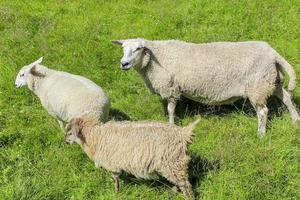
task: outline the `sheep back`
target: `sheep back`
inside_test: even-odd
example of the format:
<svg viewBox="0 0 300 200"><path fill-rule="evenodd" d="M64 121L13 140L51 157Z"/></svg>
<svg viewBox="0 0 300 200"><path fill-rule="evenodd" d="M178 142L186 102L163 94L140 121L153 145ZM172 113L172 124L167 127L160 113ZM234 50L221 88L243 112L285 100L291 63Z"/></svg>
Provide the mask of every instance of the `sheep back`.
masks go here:
<svg viewBox="0 0 300 200"><path fill-rule="evenodd" d="M189 159L189 158L186 154L188 139L182 132L183 129L174 125L168 124L164 124L157 122L109 122L103 125L98 126L89 133L87 137L91 137L89 140L94 144L95 149L94 162L113 172L119 172L124 171L132 174L138 177L147 179L156 177L156 172L158 172L167 164L179 161L186 163Z"/></svg>
<svg viewBox="0 0 300 200"><path fill-rule="evenodd" d="M91 81L85 78L80 76L58 71L51 70L52 72L45 76L43 81L41 81L38 89L37 94L40 98L42 104L48 111L52 115L57 117L62 120L66 122L70 121L73 118L85 116L93 117L101 121L107 121L110 105L109 99L103 90L97 85Z"/></svg>
<svg viewBox="0 0 300 200"><path fill-rule="evenodd" d="M236 98L251 96L255 88L263 88L258 89L263 96L268 96L272 89L268 89L270 85L274 85L276 80L277 72L275 65L276 61L275 51L266 42L221 42L202 44L196 44L177 41L147 41L146 45L152 52L158 62L151 62L151 66L147 66L150 70L144 69L144 74L152 83L152 87L159 93L161 92L163 97L169 96L170 97L174 96L178 97L178 93L191 99L208 104L221 104ZM172 83L174 88L179 88L175 91L175 95L172 94L173 89L168 86ZM160 79L157 76L163 72L165 76L159 75ZM253 97L258 99L264 97ZM170 80L173 76L174 80Z"/></svg>

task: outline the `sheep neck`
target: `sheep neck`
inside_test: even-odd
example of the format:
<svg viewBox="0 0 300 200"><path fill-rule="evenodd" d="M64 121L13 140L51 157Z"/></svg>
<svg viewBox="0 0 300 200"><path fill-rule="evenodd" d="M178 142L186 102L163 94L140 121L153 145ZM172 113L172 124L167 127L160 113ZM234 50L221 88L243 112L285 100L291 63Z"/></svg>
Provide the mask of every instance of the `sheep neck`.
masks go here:
<svg viewBox="0 0 300 200"><path fill-rule="evenodd" d="M146 64L142 62L140 66L136 68L137 72L141 75L144 80L146 85L150 91L155 93L159 93L158 89L159 91L161 86L165 86L172 87L174 84L174 75L160 63L159 59L154 55L159 55L159 51L157 47L153 44L149 42L147 43L147 47L149 50L149 52L147 52L148 56L150 57ZM162 75L160 74L165 73L167 78L162 79L157 77L158 74Z"/></svg>
<svg viewBox="0 0 300 200"><path fill-rule="evenodd" d="M40 90L39 89L42 83L42 78L33 76L32 81L31 79L31 83L29 89L33 91L37 96L41 96L38 94L40 94Z"/></svg>
<svg viewBox="0 0 300 200"><path fill-rule="evenodd" d="M38 71L46 77L42 77L33 75L31 77L30 84L28 84L29 89L35 93L36 95L40 97L41 93L40 88L41 88L45 78L50 75L53 70L49 69L46 67L42 65L39 65L35 68L37 68L37 72Z"/></svg>
<svg viewBox="0 0 300 200"><path fill-rule="evenodd" d="M96 148L97 144L97 140L93 134L92 127L88 126L89 127L85 127L81 130L84 139L83 144L82 142L81 146L85 152L89 157L90 159L94 160L95 156Z"/></svg>

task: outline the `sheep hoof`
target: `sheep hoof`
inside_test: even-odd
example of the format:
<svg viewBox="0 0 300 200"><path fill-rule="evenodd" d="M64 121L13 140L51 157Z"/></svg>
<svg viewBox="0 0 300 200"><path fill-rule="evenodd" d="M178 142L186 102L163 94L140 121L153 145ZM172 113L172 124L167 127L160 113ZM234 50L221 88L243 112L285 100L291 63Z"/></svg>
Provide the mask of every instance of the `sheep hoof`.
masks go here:
<svg viewBox="0 0 300 200"><path fill-rule="evenodd" d="M266 133L264 130L264 132L262 131L258 131L258 135L260 139L261 137L261 139L265 137Z"/></svg>
<svg viewBox="0 0 300 200"><path fill-rule="evenodd" d="M172 192L177 193L179 192L179 190L177 186L173 186L171 189Z"/></svg>
<svg viewBox="0 0 300 200"><path fill-rule="evenodd" d="M293 124L298 124L300 121L300 117L298 118L297 118L293 120L292 121Z"/></svg>

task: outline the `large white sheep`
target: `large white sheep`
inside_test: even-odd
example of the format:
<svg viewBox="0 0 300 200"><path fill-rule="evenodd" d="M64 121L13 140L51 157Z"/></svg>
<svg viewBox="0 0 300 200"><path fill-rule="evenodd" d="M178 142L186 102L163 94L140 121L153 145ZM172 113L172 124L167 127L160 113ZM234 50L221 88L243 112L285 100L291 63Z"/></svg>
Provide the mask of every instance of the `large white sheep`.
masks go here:
<svg viewBox="0 0 300 200"><path fill-rule="evenodd" d="M190 143L193 130L199 121L199 119L195 121L183 128L177 126L172 124L167 124L156 122L117 122L111 121L100 125L95 121L88 118L78 118L72 120L67 127L67 132L65 140L66 144L78 143L89 157L94 161L96 166L101 166L113 173L113 178L115 182L115 191L117 192L119 189L118 177L122 171L133 174L137 177L147 179L157 178L157 174L164 177L176 186L188 197L192 197L193 193L191 185L188 180L188 167L189 157L186 153L187 149L187 143Z"/></svg>
<svg viewBox="0 0 300 200"><path fill-rule="evenodd" d="M16 78L15 85L18 88L26 86L38 96L43 106L49 113L51 115L57 118L62 129L64 129L64 124L74 118L84 116L89 116L103 122L107 121L110 107L110 102L108 97L100 87L90 80L80 76L60 71L53 70L41 65L42 57L36 61L22 68L19 72Z"/></svg>
<svg viewBox="0 0 300 200"><path fill-rule="evenodd" d="M168 100L168 107L169 121L174 124L174 114L177 101L183 96L202 103L212 105L229 104L241 98L248 98L255 109L257 113L258 121L258 131L262 137L266 131L266 126L268 109L266 105L266 101L270 95L274 94L281 99L288 109L294 122L299 121L300 119L295 107L292 102L290 94L282 87L282 74L285 70L289 76L289 82L288 89L291 91L295 89L296 83L296 76L294 71L290 64L271 47L265 42L256 41L250 42L221 42L201 44L196 44L173 40L167 41L151 41L143 39L130 39L128 40L117 40L112 42L117 44L122 45L124 53L121 63L121 70L127 70L133 67L143 78L147 86L151 91L160 95Z"/></svg>

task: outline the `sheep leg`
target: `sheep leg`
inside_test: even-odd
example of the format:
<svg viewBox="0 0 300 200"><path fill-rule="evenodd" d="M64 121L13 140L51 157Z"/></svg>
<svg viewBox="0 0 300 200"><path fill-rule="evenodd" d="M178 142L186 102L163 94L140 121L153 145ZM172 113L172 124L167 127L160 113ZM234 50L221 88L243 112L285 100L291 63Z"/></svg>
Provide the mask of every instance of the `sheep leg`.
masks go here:
<svg viewBox="0 0 300 200"><path fill-rule="evenodd" d="M188 178L187 169L187 165L184 164L183 167L179 167L183 165L181 165L177 163L175 165L174 162L171 166L173 167L166 167L166 169L160 174L163 176L172 183L180 189L185 196L189 198L193 198L194 196L192 188L192 186L189 181Z"/></svg>
<svg viewBox="0 0 300 200"><path fill-rule="evenodd" d="M178 187L174 185L171 189L173 192L177 193L179 188Z"/></svg>
<svg viewBox="0 0 300 200"><path fill-rule="evenodd" d="M254 103L254 107L257 113L258 123L258 133L260 137L261 137L265 136L266 132L266 125L267 121L268 109L266 105L255 105Z"/></svg>
<svg viewBox="0 0 300 200"><path fill-rule="evenodd" d="M112 177L114 181L115 193L118 193L119 191L119 173L114 173L113 171L112 176Z"/></svg>
<svg viewBox="0 0 300 200"><path fill-rule="evenodd" d="M293 122L296 123L298 121L300 121L300 117L291 99L291 95L281 86L279 86L278 88L277 86L275 93L274 93L287 107L291 115Z"/></svg>
<svg viewBox="0 0 300 200"><path fill-rule="evenodd" d="M61 129L61 130L65 132L65 129L63 121L62 121L58 119L57 120L58 122Z"/></svg>
<svg viewBox="0 0 300 200"><path fill-rule="evenodd" d="M167 108L169 117L169 123L175 124L174 123L174 116L176 105L176 100L171 98L172 99L168 99L168 104Z"/></svg>
<svg viewBox="0 0 300 200"><path fill-rule="evenodd" d="M192 189L192 185L189 183L188 179L184 181L184 185L179 185L180 190L182 191L185 196L189 198L193 198L194 196Z"/></svg>

